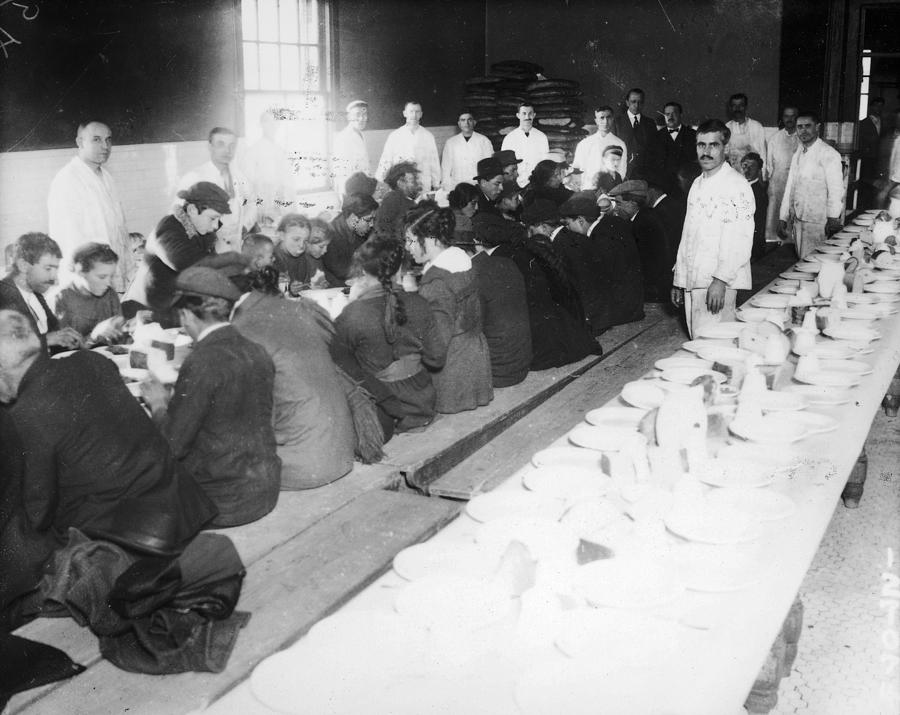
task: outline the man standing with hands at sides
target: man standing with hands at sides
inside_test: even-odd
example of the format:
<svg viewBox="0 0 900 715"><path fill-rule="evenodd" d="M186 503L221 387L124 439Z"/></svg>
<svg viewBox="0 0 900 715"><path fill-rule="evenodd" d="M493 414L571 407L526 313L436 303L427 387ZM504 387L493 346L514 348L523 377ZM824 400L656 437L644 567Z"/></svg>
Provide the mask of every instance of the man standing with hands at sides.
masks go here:
<svg viewBox="0 0 900 715"><path fill-rule="evenodd" d="M676 308L683 306L689 335L693 338L704 325L735 319L736 290L751 288L750 259L753 241L755 204L751 187L743 176L725 162L730 131L719 119L709 119L697 128L697 154L702 173L693 183L688 194L687 212L675 266L671 299Z"/></svg>
<svg viewBox="0 0 900 715"><path fill-rule="evenodd" d="M642 179L654 182L658 181L657 173L660 167L657 131L656 123L642 114L645 95L641 88L633 88L626 94L626 112L615 119L615 134L624 141L628 151L628 164L622 163L622 172L625 179Z"/></svg>
<svg viewBox="0 0 900 715"><path fill-rule="evenodd" d="M501 149L513 151L517 157L521 159L521 167L519 167L517 180L520 187L526 186L532 171L539 162L548 158L549 150L549 143L546 135L533 127L535 115L533 106L523 102L519 107L516 115L519 121L519 126L503 138Z"/></svg>
<svg viewBox="0 0 900 715"><path fill-rule="evenodd" d="M766 221L766 242L779 242L778 234L780 210L792 158L800 143L796 130L797 115L798 109L792 106L785 106L782 112L782 122L783 128L774 134L768 142L766 162L769 174L768 195L768 207Z"/></svg>
<svg viewBox="0 0 900 715"><path fill-rule="evenodd" d="M623 174L628 164L628 153L625 142L611 131L614 120L614 113L611 107L605 105L595 108L594 117L597 131L579 142L576 148L572 164L573 168L582 170L583 174L581 190L592 190L598 188L597 179L598 172L606 171L603 157L607 148L614 146L621 148L619 167L618 171Z"/></svg>
<svg viewBox="0 0 900 715"><path fill-rule="evenodd" d="M209 182L220 187L228 194L230 214L221 214L221 226L216 232L217 239L216 253L230 251L241 252L243 232L250 232L257 222L258 211L251 182L240 170L234 161L237 141L236 135L229 129L222 127L215 127L210 132L208 140L209 161L184 175L179 183L178 191L186 191L199 182Z"/></svg>
<svg viewBox="0 0 900 715"><path fill-rule="evenodd" d="M675 194L678 190L678 169L686 163L696 162L696 133L692 128L682 123L682 107L680 103L673 101L668 101L664 107L664 113L666 125L659 133L659 137L663 146L663 166L666 191Z"/></svg>
<svg viewBox="0 0 900 715"><path fill-rule="evenodd" d="M109 126L97 121L91 121L79 126L76 139L78 152L56 175L51 183L48 196L49 232L62 249L64 265L68 265L77 249L90 241L109 245L120 258L112 284L117 293L124 293L134 275L136 266L132 256L124 212L112 175L103 167L111 156L112 136Z"/></svg>
<svg viewBox="0 0 900 715"><path fill-rule="evenodd" d="M402 162L413 162L419 170L419 181L422 192L429 192L440 187L441 171L435 139L432 133L419 124L423 114L421 104L416 101L408 101L402 113L407 123L390 133L386 141L375 176L379 180L384 181L391 167Z"/></svg>
<svg viewBox="0 0 900 715"><path fill-rule="evenodd" d="M810 111L800 111L797 118L797 133L801 146L792 158L783 200L781 205L779 235L784 240L792 232L798 257L802 259L808 255L829 236L839 230L842 225L841 218L844 206L843 167L840 154L818 136L820 124L817 113Z"/></svg>
<svg viewBox="0 0 900 715"><path fill-rule="evenodd" d="M361 100L353 100L346 106L347 127L335 134L332 161L332 170L333 186L342 201L347 192L345 186L348 178L355 173L360 172L370 175L370 162L363 132L367 126L368 114L368 104Z"/></svg>
<svg viewBox="0 0 900 715"><path fill-rule="evenodd" d="M460 133L448 139L444 145L441 165L443 174L442 184L444 189L449 192L462 182L473 183L473 176L477 170L477 164L482 159L492 157L493 149L490 141L483 135L475 131L476 120L472 112L463 109L458 116L458 125Z"/></svg>
<svg viewBox="0 0 900 715"><path fill-rule="evenodd" d="M732 94L728 101L728 113L731 119L726 125L731 133L731 138L729 142L727 158L729 163L735 170L739 171L742 158L749 152L756 152L764 161L767 154L767 146L765 136L765 131L761 123L747 116L748 97L742 93ZM765 181L768 176L768 166L764 164L761 178Z"/></svg>

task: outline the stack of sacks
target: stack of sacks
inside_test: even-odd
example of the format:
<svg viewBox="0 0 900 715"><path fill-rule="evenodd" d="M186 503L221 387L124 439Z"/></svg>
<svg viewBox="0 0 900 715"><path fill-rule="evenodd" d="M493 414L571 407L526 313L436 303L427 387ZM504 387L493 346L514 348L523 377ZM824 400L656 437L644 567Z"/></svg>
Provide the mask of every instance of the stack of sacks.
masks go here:
<svg viewBox="0 0 900 715"><path fill-rule="evenodd" d="M487 136L491 141L495 149L499 151L504 136L518 126L516 114L519 104L529 99L527 91L528 85L536 80L543 68L533 63L519 60L506 60L491 65L489 76L471 78L465 81L466 91L463 104L474 112L478 121L477 131Z"/></svg>
<svg viewBox="0 0 900 715"><path fill-rule="evenodd" d="M580 98L582 93L578 82L564 79L539 79L526 86L530 102L533 102L536 115L536 123L539 129L547 134L550 148L573 153L578 142L588 134L583 127L584 106Z"/></svg>

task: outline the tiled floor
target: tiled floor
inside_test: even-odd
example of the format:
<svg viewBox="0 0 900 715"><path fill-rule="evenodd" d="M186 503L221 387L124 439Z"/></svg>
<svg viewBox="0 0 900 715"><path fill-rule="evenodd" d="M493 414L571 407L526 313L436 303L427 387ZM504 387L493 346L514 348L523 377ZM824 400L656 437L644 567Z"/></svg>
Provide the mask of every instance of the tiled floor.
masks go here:
<svg viewBox="0 0 900 715"><path fill-rule="evenodd" d="M851 510L838 506L800 592L805 608L803 630L791 676L781 681L778 703L772 714L805 713L809 715L897 715L900 711L900 539L900 417L888 418L879 410L867 442L868 475L859 509Z"/></svg>

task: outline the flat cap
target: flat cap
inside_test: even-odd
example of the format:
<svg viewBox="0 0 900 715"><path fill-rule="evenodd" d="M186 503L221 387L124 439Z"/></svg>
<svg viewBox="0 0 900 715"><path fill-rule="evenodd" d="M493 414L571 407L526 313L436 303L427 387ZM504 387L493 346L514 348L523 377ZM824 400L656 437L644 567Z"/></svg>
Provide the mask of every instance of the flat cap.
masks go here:
<svg viewBox="0 0 900 715"><path fill-rule="evenodd" d="M203 181L193 184L189 189L178 191L177 197L187 202L195 205L208 207L216 211L221 214L230 214L231 210L228 203L229 197L225 190L217 185L210 182Z"/></svg>
<svg viewBox="0 0 900 715"><path fill-rule="evenodd" d="M345 191L347 196L357 193L372 196L374 193L378 183L376 179L367 175L363 172L356 172L349 177L345 184Z"/></svg>
<svg viewBox="0 0 900 715"><path fill-rule="evenodd" d="M601 213L596 201L596 197L590 192L579 192L565 201L559 208L559 215L566 217L584 216L585 218L596 219Z"/></svg>
<svg viewBox="0 0 900 715"><path fill-rule="evenodd" d="M221 272L213 268L202 266L191 266L180 273L176 279L176 296L189 295L207 297L218 297L233 301L238 300L242 295L239 289Z"/></svg>
<svg viewBox="0 0 900 715"><path fill-rule="evenodd" d="M607 195L611 197L617 197L627 194L638 195L646 197L648 192L648 183L643 180L627 180L622 183L617 185L608 191Z"/></svg>
<svg viewBox="0 0 900 715"><path fill-rule="evenodd" d="M618 145L613 144L611 145L607 145L602 151L602 155L609 153L615 154L619 156L623 156L623 152L622 147Z"/></svg>
<svg viewBox="0 0 900 715"><path fill-rule="evenodd" d="M532 226L543 223L553 224L559 222L560 216L559 209L554 202L546 199L537 199L523 210L522 217L523 222L528 226Z"/></svg>

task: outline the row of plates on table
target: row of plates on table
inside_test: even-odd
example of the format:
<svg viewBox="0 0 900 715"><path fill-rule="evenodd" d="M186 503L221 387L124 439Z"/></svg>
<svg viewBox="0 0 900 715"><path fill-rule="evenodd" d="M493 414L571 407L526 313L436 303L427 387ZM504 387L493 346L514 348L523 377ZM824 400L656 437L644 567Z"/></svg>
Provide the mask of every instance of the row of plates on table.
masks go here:
<svg viewBox="0 0 900 715"><path fill-rule="evenodd" d="M880 333L875 329L863 324L857 324L857 320L852 323L843 323L827 328L823 331L825 335L834 339L856 343L868 343L881 338ZM711 323L700 328L697 332L698 339L705 340L735 341L746 327L746 322L738 321L723 321L716 323ZM692 345L697 341L687 341ZM766 296L774 298L778 296ZM690 350L690 346L684 348Z"/></svg>

